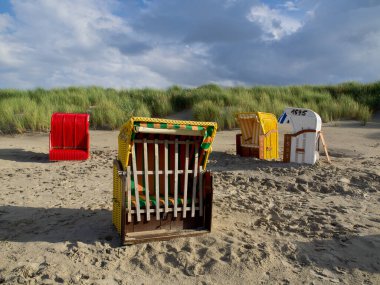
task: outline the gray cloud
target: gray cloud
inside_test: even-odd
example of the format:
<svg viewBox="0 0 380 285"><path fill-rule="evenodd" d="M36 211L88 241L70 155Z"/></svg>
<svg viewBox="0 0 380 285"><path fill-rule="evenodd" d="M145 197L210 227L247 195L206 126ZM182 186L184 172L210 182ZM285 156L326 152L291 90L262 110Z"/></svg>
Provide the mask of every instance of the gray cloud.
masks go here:
<svg viewBox="0 0 380 285"><path fill-rule="evenodd" d="M173 84L192 86L213 82L229 85L240 84L250 85L257 84L314 84L333 83L350 80L367 81L379 80L380 70L380 2L371 0L357 1L353 0L319 1L308 0L288 1L283 5L271 6L264 1L227 0L161 1L128 2L112 0L107 1L95 0L53 2L46 0L12 1L14 10L12 15L0 14L0 87L29 88L38 86L51 87L73 85L100 85L110 87L166 87Z"/></svg>

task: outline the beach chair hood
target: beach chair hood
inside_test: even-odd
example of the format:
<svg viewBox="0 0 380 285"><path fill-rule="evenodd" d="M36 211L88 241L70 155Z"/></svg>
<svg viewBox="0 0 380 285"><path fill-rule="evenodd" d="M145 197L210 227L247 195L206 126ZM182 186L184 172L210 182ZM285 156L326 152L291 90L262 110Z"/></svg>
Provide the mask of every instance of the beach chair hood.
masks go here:
<svg viewBox="0 0 380 285"><path fill-rule="evenodd" d="M200 136L204 137L200 146L204 150L206 154L201 164L203 165L203 169L206 169L209 155L212 150L211 146L217 131L217 123L213 122L206 122L188 121L164 119L140 117L132 117L129 121L122 126L119 134L118 141L119 148L118 151L118 158L125 169L128 165L132 145L137 133L142 133L144 132L153 134L174 135Z"/></svg>
<svg viewBox="0 0 380 285"><path fill-rule="evenodd" d="M282 115L279 118L278 122L281 124L290 123L293 129L293 132L298 132L307 129L319 131L321 130L322 122L321 117L315 112L309 109L288 107L284 111Z"/></svg>

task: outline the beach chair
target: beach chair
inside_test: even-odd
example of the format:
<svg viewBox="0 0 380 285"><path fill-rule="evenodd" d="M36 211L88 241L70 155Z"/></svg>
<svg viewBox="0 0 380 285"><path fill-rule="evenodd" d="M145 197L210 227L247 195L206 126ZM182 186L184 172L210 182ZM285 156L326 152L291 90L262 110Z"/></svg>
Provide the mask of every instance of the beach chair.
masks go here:
<svg viewBox="0 0 380 285"><path fill-rule="evenodd" d="M273 160L278 159L278 134L277 119L273 114L261 112L252 112L248 113L238 113L235 117L242 133L236 135L236 151L238 155L245 157L254 157L266 160Z"/></svg>
<svg viewBox="0 0 380 285"><path fill-rule="evenodd" d="M89 115L87 114L54 113L51 118L51 127L49 139L49 158L51 161L66 160L86 160L89 156L89 147L90 143L89 134Z"/></svg>
<svg viewBox="0 0 380 285"><path fill-rule="evenodd" d="M127 245L144 242L169 239L182 236L192 236L210 232L211 228L213 187L211 171L206 171L206 167L211 148L211 144L216 134L217 124L212 122L199 122L133 117L122 126L118 138L118 158L114 161L113 172L113 222L121 238L121 243Z"/></svg>
<svg viewBox="0 0 380 285"><path fill-rule="evenodd" d="M284 147L283 162L291 162L311 164L315 164L319 157L319 144L322 143L328 161L331 162L328 153L326 144L321 129L322 125L322 121L319 115L313 111L308 109L288 107L279 118L278 122L281 124L291 123L293 133L284 135Z"/></svg>

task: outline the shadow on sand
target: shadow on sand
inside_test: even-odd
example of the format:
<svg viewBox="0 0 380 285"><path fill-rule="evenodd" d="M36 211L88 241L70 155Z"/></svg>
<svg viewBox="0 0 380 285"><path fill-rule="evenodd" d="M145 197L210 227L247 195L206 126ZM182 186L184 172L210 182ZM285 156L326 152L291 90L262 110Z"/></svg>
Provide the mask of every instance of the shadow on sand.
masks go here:
<svg viewBox="0 0 380 285"><path fill-rule="evenodd" d="M27 151L23 149L16 148L14 149L0 149L0 159L4 160L8 160L18 162L30 162L43 163L47 163L49 162L49 158L48 154L44 153L39 153L31 151Z"/></svg>
<svg viewBox="0 0 380 285"><path fill-rule="evenodd" d="M0 241L28 242L43 241L52 243L65 242L81 242L91 244L98 242L103 242L108 243L114 247L118 246L120 242L117 233L112 224L112 213L108 210L104 210L100 209L96 210L79 209L59 208L39 208L16 206L0 206Z"/></svg>
<svg viewBox="0 0 380 285"><path fill-rule="evenodd" d="M291 169L295 169L313 167L312 165L292 163L285 163L281 161L271 161L261 160L256 158L250 157L242 157L233 153L224 152L218 151L213 151L210 155L208 165L207 163L207 168L213 171L228 171L251 170L255 170L271 168ZM321 160L326 162L326 159L321 153Z"/></svg>
<svg viewBox="0 0 380 285"><path fill-rule="evenodd" d="M322 240L315 240L311 242L297 242L298 254L296 259L305 265L312 264L318 267L327 269L333 272L344 273L356 269L371 273L380 273L380 235L369 235L367 236L350 236L338 239Z"/></svg>

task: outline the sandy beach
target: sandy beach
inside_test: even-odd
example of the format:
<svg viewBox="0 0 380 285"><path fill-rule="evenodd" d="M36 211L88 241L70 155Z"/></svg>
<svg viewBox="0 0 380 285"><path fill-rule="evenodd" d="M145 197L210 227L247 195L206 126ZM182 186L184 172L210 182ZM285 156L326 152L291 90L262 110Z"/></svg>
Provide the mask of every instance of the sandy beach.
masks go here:
<svg viewBox="0 0 380 285"><path fill-rule="evenodd" d="M213 232L204 236L120 247L118 235L112 224L112 162L117 154L117 131L91 131L91 159L81 162L48 162L48 134L28 134L0 137L0 284L298 284L380 284L380 120L376 119L365 126L355 120L325 124L323 129L333 164L327 164L326 157L322 155L319 163L313 166L270 162L235 156L235 135L238 130L222 131L217 134L208 166L214 176Z"/></svg>

